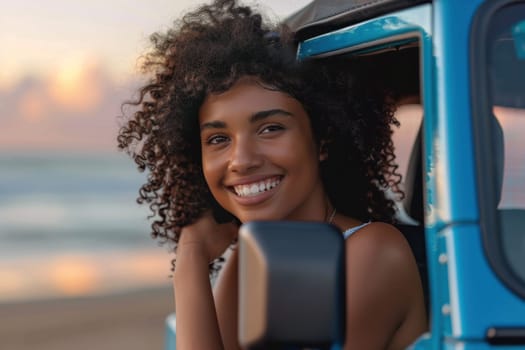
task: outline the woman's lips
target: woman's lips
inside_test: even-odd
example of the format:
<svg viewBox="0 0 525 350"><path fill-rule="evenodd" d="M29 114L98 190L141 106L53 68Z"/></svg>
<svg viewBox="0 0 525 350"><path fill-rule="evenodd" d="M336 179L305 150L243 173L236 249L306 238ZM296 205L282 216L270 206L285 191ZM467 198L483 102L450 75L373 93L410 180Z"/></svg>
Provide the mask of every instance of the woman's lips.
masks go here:
<svg viewBox="0 0 525 350"><path fill-rule="evenodd" d="M244 183L241 185L230 186L229 189L233 193L235 197L235 201L242 205L256 205L266 200L274 194L281 183L283 179L283 176L274 176L261 180L252 182Z"/></svg>
<svg viewBox="0 0 525 350"><path fill-rule="evenodd" d="M236 195L240 197L251 197L256 196L262 193L270 190L276 187L280 184L281 180L281 176L275 176L262 180L244 184L240 185L236 185L231 187Z"/></svg>

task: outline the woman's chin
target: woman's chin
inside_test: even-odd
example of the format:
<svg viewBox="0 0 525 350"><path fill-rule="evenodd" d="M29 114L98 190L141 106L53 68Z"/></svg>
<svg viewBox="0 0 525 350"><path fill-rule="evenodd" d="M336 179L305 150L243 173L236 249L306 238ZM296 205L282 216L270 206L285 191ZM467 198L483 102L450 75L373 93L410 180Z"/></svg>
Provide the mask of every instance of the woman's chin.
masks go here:
<svg viewBox="0 0 525 350"><path fill-rule="evenodd" d="M253 221L276 221L284 219L281 216L269 214L259 213L241 213L237 215L237 216L241 222L241 223L245 223Z"/></svg>

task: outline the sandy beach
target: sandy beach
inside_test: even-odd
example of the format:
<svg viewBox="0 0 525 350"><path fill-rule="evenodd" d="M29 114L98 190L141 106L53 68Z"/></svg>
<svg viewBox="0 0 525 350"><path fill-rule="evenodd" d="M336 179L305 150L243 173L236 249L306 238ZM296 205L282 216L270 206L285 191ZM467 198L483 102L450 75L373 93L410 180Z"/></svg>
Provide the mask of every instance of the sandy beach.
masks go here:
<svg viewBox="0 0 525 350"><path fill-rule="evenodd" d="M77 350L110 349L114 350L164 349L164 319L174 310L172 289L167 287L102 296L22 302L7 304L0 304L0 347L4 350L60 350L73 349Z"/></svg>

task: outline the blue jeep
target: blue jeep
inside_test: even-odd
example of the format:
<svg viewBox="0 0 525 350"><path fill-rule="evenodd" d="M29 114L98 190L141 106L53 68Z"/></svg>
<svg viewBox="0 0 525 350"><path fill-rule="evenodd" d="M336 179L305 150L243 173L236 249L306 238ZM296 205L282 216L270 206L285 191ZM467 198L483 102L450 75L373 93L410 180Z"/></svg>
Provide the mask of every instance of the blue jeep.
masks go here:
<svg viewBox="0 0 525 350"><path fill-rule="evenodd" d="M399 96L397 116L401 124L394 137L404 183L405 198L399 205L401 228L411 245L426 289L430 330L413 344L414 349L525 349L525 0L346 0L315 0L286 20L296 37L298 60L321 60L336 56L373 68L386 85ZM332 283L326 286L335 297L323 306L327 313L317 320L304 320L305 324L332 316L337 329L337 289L342 283L335 274ZM269 245L252 243L261 236L249 231L241 240L241 248L248 252ZM166 349L175 349L174 315L167 318ZM303 255L286 256L291 266L297 266L298 274L305 273L300 267ZM325 269L337 269L338 259L332 255L326 257ZM283 333L298 331L283 321L279 326ZM266 300L267 313L279 312ZM252 266L252 274L262 271L260 266ZM337 338L336 331L321 336ZM276 320L280 317L265 315L265 319ZM241 312L250 313L249 304ZM272 264L271 253L266 264ZM277 278L270 274L266 280Z"/></svg>

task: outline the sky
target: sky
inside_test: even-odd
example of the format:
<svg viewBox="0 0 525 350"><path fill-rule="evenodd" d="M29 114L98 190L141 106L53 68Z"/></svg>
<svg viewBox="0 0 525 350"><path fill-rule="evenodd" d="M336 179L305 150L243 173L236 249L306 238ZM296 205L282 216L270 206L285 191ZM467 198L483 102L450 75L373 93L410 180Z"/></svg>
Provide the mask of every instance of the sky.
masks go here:
<svg viewBox="0 0 525 350"><path fill-rule="evenodd" d="M116 150L115 137L119 123L120 104L134 94L139 76L137 65L138 57L147 49L149 35L156 31L165 29L184 12L198 6L201 2L186 0L151 0L145 1L123 0L104 1L100 0L48 0L44 2L36 0L3 1L0 16L0 125L0 151L57 151L112 152ZM247 2L258 7L274 19L282 18L307 4L309 0L266 0Z"/></svg>

